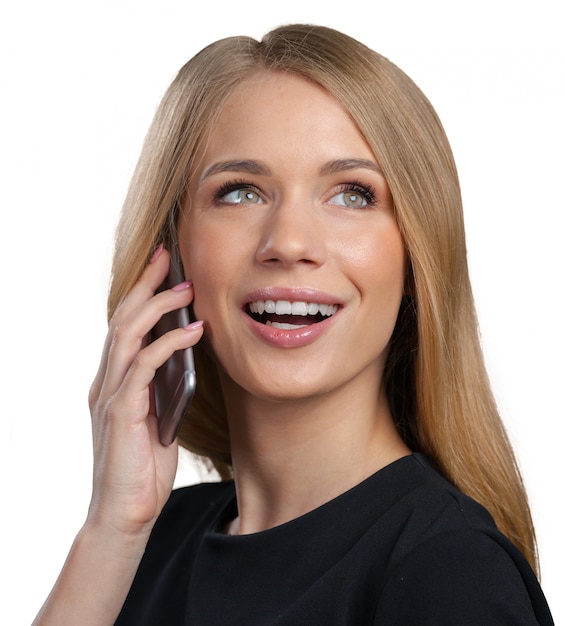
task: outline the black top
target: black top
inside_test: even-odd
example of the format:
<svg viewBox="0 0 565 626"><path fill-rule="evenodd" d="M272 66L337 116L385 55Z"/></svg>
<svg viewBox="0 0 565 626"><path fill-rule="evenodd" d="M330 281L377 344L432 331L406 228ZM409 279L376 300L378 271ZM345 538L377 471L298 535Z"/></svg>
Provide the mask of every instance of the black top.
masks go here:
<svg viewBox="0 0 565 626"><path fill-rule="evenodd" d="M238 513L233 482L203 484L174 491L157 522L117 624L134 626L153 625L229 626L282 625L418 625L507 625L554 624L536 577L519 551L498 531L486 510L440 477L421 455L412 455L396 461L343 494L307 514L275 528L251 535L227 536L220 531Z"/></svg>

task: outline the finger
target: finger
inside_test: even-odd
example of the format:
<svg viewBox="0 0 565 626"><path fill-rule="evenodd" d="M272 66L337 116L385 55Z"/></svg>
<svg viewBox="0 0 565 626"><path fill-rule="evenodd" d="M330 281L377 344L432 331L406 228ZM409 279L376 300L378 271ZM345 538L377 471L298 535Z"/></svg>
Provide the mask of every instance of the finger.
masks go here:
<svg viewBox="0 0 565 626"><path fill-rule="evenodd" d="M118 390L113 396L107 409L113 420L121 422L124 427L131 427L146 420L150 409L150 397L149 388L157 370L175 351L191 347L203 336L203 322L196 322L186 327L171 331L138 352L130 367L126 373Z"/></svg>
<svg viewBox="0 0 565 626"><path fill-rule="evenodd" d="M120 324L123 319L127 319L131 314L134 311L145 302L152 298L158 288L163 282L167 275L170 263L170 253L166 250L159 247L160 252L154 256L146 266L131 290L127 293L118 306L112 318L115 323Z"/></svg>
<svg viewBox="0 0 565 626"><path fill-rule="evenodd" d="M100 396L107 397L115 393L142 348L148 334L158 321L164 314L188 305L193 298L193 291L190 283L183 283L180 289L175 288L162 292L143 304L126 320L121 325L114 328L108 352L106 368L100 391Z"/></svg>
<svg viewBox="0 0 565 626"><path fill-rule="evenodd" d="M114 313L108 331L104 345L98 370L89 393L89 400L91 407L93 402L99 396L106 372L109 352L113 341L116 330L139 306L151 298L158 287L163 281L168 272L170 257L168 252L160 245L132 289L124 298Z"/></svg>

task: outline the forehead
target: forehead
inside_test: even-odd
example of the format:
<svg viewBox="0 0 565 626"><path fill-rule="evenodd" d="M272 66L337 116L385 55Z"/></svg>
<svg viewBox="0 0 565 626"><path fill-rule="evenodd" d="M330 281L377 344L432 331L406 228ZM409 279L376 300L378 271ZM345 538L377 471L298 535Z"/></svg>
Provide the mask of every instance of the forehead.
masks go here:
<svg viewBox="0 0 565 626"><path fill-rule="evenodd" d="M260 158L277 153L283 158L295 158L312 157L317 153L320 158L332 159L345 157L374 158L373 153L351 117L334 96L320 86L296 74L261 70L244 79L229 96L223 105L210 128L198 162L202 167L211 160L233 158Z"/></svg>
<svg viewBox="0 0 565 626"><path fill-rule="evenodd" d="M241 105L252 105L255 101L262 104L277 105L281 98L285 99L289 96L298 97L306 102L312 98L333 100L337 104L335 98L325 89L313 81L296 73L287 71L256 70L240 81L226 100L223 110L231 110Z"/></svg>

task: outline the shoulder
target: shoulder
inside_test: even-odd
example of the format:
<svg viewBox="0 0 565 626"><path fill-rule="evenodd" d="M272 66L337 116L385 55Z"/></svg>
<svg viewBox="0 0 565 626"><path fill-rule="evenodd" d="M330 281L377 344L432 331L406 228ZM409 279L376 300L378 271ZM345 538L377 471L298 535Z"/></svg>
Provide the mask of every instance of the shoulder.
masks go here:
<svg viewBox="0 0 565 626"><path fill-rule="evenodd" d="M390 530L394 548L391 554L390 563L398 562L421 545L434 538L447 537L454 533L475 531L471 534L478 536L486 535L504 543L504 538L498 531L494 522L487 510L474 500L468 497L440 475L422 454L413 454L394 465L386 475L386 484L376 483L372 496L376 498L388 487L392 495L387 497L387 511L377 519L380 524L386 523Z"/></svg>
<svg viewBox="0 0 565 626"><path fill-rule="evenodd" d="M186 603L186 594L192 570L192 565L203 535L212 529L224 510L234 499L233 482L221 483L206 483L174 490L171 494L154 527L132 585L116 624L144 624L181 623Z"/></svg>
<svg viewBox="0 0 565 626"><path fill-rule="evenodd" d="M545 624L552 624L544 597L532 571L504 546L494 538L474 529L459 529L434 535L416 547L390 570L378 603L379 624L387 624L385 615L395 615L395 623L427 625L454 624Z"/></svg>
<svg viewBox="0 0 565 626"><path fill-rule="evenodd" d="M422 457L416 456L419 467L413 468L420 480L397 504L402 526L392 552L378 602L376 623L385 625L391 623L427 625L456 624L553 624L547 606L535 575L517 548L498 531L490 515L482 506L459 491L435 472ZM395 622L389 621L392 614Z"/></svg>

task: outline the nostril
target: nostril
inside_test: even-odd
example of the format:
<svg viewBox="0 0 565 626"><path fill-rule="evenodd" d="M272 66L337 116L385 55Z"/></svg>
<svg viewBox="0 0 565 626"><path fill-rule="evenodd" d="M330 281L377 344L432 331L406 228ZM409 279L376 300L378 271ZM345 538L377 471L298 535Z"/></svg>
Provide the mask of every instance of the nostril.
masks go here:
<svg viewBox="0 0 565 626"><path fill-rule="evenodd" d="M305 265L310 265L315 266L319 265L319 262L315 260L307 258L291 259L287 257L271 257L273 258L262 259L259 261L263 264L268 265L280 265L280 266L300 264Z"/></svg>
<svg viewBox="0 0 565 626"><path fill-rule="evenodd" d="M283 220L282 207L274 210L269 223L264 225L263 238L258 243L256 258L259 263L272 267L284 267L297 265L316 267L323 263L325 256L325 243L316 231L317 226L307 220L299 219L300 215L287 216Z"/></svg>

